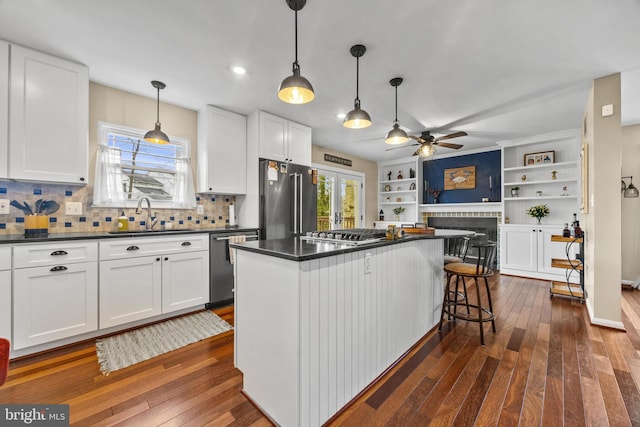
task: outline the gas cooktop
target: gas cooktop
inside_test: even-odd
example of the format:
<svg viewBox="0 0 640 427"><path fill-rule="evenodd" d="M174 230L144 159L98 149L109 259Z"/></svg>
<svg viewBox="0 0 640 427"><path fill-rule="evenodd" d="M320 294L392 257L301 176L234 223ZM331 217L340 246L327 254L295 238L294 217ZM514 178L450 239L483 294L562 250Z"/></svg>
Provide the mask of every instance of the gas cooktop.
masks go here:
<svg viewBox="0 0 640 427"><path fill-rule="evenodd" d="M327 242L351 245L360 245L378 242L385 238L386 234L386 230L374 229L341 229L339 230L331 230L307 232L305 236L301 236L302 240L317 242Z"/></svg>

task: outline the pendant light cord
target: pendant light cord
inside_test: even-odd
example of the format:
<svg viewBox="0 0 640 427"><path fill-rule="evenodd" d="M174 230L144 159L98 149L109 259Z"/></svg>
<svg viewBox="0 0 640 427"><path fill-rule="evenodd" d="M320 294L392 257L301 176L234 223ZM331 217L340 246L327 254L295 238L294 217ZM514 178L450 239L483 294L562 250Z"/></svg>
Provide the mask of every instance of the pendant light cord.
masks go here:
<svg viewBox="0 0 640 427"><path fill-rule="evenodd" d="M397 99L397 85L395 88L395 119L394 123L398 123L397 114L397 104L398 106Z"/></svg>
<svg viewBox="0 0 640 427"><path fill-rule="evenodd" d="M357 70L356 87L356 101L358 105L359 103L359 57L360 56L356 57L357 63Z"/></svg>
<svg viewBox="0 0 640 427"><path fill-rule="evenodd" d="M294 61L295 66L299 67L298 62L298 24L297 15L298 11L296 9L295 11L295 63Z"/></svg>
<svg viewBox="0 0 640 427"><path fill-rule="evenodd" d="M159 93L160 89L161 88L157 87L157 119L156 123L159 123Z"/></svg>

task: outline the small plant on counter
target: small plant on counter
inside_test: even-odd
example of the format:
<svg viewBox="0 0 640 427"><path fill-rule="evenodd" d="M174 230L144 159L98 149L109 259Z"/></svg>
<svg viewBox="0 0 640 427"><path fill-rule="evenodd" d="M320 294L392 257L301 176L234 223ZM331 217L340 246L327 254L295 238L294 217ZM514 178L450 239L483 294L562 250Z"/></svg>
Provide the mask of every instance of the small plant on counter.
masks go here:
<svg viewBox="0 0 640 427"><path fill-rule="evenodd" d="M527 214L532 217L536 218L538 222L539 225L541 220L541 219L548 216L550 212L549 207L546 205L538 205L531 207L527 210Z"/></svg>
<svg viewBox="0 0 640 427"><path fill-rule="evenodd" d="M399 215L405 211L405 208L401 207L397 207L393 209L393 211L395 215Z"/></svg>

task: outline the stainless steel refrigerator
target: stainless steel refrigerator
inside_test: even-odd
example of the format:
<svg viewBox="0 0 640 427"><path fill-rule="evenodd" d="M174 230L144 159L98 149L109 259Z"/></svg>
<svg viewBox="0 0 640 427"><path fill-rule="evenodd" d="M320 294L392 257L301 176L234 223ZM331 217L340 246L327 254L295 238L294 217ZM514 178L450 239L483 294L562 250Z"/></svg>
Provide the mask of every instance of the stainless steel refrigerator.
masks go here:
<svg viewBox="0 0 640 427"><path fill-rule="evenodd" d="M297 236L316 229L317 191L314 181L314 171L311 167L264 159L261 159L259 180L260 194L260 227L261 239L274 239Z"/></svg>

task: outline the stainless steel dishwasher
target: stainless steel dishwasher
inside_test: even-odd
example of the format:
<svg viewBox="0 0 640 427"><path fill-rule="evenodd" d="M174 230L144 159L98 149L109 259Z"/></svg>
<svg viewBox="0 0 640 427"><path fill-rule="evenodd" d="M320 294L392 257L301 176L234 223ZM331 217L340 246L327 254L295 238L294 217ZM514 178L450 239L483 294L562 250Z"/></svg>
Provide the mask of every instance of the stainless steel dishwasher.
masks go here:
<svg viewBox="0 0 640 427"><path fill-rule="evenodd" d="M233 288L234 288L233 266L230 261L229 252L229 237L243 235L247 241L258 240L258 230L252 230L236 231L230 230L218 233L210 233L210 301L206 305L207 309L218 307L231 304L234 300Z"/></svg>

